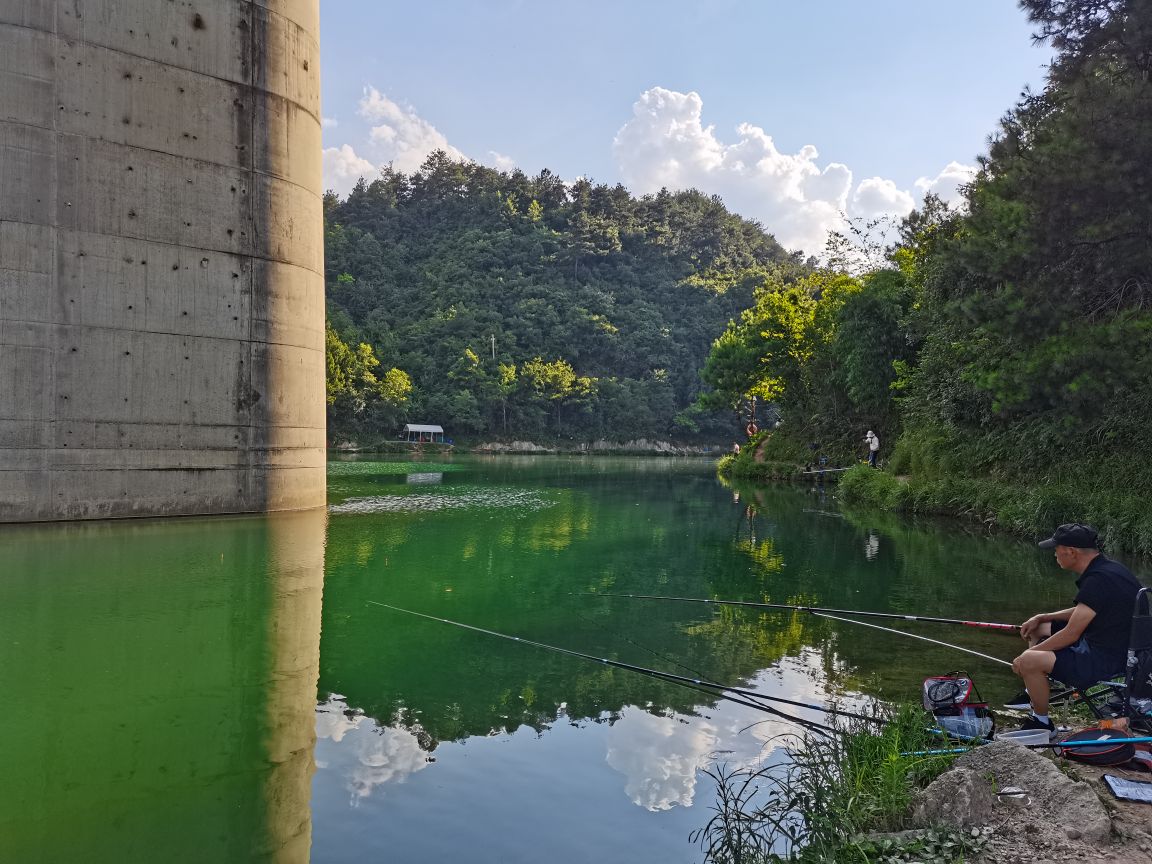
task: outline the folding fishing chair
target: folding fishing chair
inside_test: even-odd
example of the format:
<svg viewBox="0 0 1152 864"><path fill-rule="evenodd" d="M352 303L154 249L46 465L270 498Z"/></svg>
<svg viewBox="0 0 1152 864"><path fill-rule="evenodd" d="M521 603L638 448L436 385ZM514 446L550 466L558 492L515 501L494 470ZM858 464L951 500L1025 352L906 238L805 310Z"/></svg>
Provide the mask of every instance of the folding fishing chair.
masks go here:
<svg viewBox="0 0 1152 864"><path fill-rule="evenodd" d="M1142 588L1138 592L1135 600L1124 680L1100 682L1091 694L1080 690L1079 700L1084 702L1098 719L1125 717L1131 728L1152 733L1152 588Z"/></svg>

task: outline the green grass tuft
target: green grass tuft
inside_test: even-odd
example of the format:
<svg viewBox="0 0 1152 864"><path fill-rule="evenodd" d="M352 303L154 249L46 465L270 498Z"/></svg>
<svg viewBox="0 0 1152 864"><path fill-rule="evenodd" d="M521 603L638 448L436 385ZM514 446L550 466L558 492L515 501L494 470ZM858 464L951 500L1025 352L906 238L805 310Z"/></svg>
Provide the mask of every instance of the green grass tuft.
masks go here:
<svg viewBox="0 0 1152 864"><path fill-rule="evenodd" d="M950 832L911 839L907 851L899 842L864 839L868 833L897 831L906 828L914 795L953 763L948 756L914 756L902 754L939 747L940 739L929 732L930 721L920 706L911 704L888 710L879 709L877 716L887 721L883 727L857 719L838 724L838 734L827 736L807 731L792 750L792 760L786 770L779 766L734 771L721 767L710 772L719 784L714 816L705 827L692 834L710 864L793 860L803 862L860 862L898 860L904 852L932 853L936 861L960 861L973 844Z"/></svg>

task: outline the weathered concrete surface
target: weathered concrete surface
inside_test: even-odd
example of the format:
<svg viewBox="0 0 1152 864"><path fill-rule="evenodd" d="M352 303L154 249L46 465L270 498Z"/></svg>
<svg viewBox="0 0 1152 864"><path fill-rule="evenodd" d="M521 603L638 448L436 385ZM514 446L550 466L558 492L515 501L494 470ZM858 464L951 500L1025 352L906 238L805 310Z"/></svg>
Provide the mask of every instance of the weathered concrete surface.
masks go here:
<svg viewBox="0 0 1152 864"><path fill-rule="evenodd" d="M0 522L301 509L324 504L324 388L318 0L0 0Z"/></svg>

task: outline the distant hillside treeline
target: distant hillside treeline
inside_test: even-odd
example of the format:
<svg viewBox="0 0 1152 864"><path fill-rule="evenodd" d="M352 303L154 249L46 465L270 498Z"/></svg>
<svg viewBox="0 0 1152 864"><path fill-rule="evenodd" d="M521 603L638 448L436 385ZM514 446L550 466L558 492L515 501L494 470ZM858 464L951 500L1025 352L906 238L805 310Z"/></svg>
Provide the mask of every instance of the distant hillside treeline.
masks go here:
<svg viewBox="0 0 1152 864"><path fill-rule="evenodd" d="M624 187L564 182L546 170L535 177L454 161L438 151L413 175L388 170L371 182L361 180L346 200L326 197L326 279L330 321L329 346L330 436L389 437L403 421L440 423L454 434L626 439L641 437L733 436L734 416L693 407L701 388L700 370L714 340L752 299L753 289L770 275L779 282L805 270L805 264L784 251L759 225L729 213L718 199L693 191L634 197Z"/></svg>

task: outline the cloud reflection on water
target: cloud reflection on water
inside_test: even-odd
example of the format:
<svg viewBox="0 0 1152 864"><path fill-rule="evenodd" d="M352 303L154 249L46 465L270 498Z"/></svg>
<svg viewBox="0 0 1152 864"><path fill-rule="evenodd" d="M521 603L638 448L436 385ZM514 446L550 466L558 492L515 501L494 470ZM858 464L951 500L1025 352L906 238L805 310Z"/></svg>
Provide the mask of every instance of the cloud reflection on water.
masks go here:
<svg viewBox="0 0 1152 864"><path fill-rule="evenodd" d="M605 763L624 778L624 793L633 804L652 812L693 806L703 771L716 764L734 770L785 763L789 739L800 731L794 723L747 706L723 700L714 707L700 707L696 716L653 714L636 706L626 706L604 731ZM422 746L420 725L398 716L388 726L349 707L342 696L334 695L316 707L317 768L338 773L354 807L386 784L402 782L434 761ZM826 684L815 653L806 652L759 673L746 688L802 702L822 702L822 698L813 694ZM817 721L827 720L821 712L780 705L784 712ZM859 707L860 699L852 699L852 707ZM713 784L705 781L704 788L710 792ZM548 733L532 732L533 739ZM444 754L447 758L454 748L448 747ZM514 732L501 740L516 738Z"/></svg>
<svg viewBox="0 0 1152 864"><path fill-rule="evenodd" d="M427 767L431 761L415 733L402 725L383 726L373 719L348 707L343 697L334 694L316 708L317 745L316 764L318 768L335 771L343 776L352 806L357 806L360 800L371 796L376 788L392 782L402 783L411 775Z"/></svg>
<svg viewBox="0 0 1152 864"><path fill-rule="evenodd" d="M787 736L795 735L799 728L791 722L733 702L721 702L713 709L702 709L699 717L656 716L634 707L626 708L608 732L606 762L625 777L625 792L633 803L653 812L677 806L689 807L693 804L699 773L713 764L723 764L732 770L764 765L783 760ZM798 701L819 702L813 698L813 667L802 658L789 658L778 668L762 671L747 688ZM789 713L815 720L825 719L816 711L779 706Z"/></svg>

